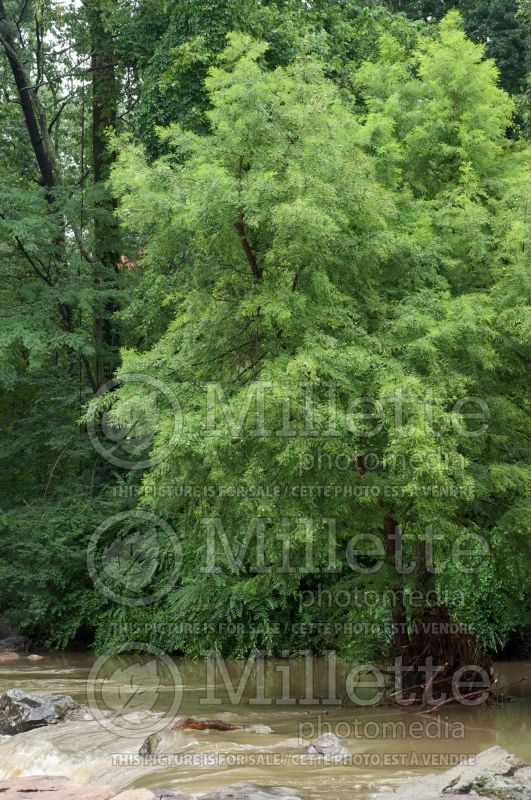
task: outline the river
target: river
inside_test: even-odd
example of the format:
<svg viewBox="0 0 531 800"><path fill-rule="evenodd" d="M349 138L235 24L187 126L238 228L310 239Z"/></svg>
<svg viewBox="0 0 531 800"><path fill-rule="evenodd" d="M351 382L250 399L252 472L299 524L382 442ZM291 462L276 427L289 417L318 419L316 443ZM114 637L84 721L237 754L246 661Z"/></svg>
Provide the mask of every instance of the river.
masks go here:
<svg viewBox="0 0 531 800"><path fill-rule="evenodd" d="M89 690L98 663L94 655L85 653L48 654L38 662L26 658L0 663L0 691L15 687L28 691L70 694L89 709L85 718L0 739L0 778L36 775L63 775L83 784L110 783L118 789L137 787L177 788L196 795L243 781L269 786L290 786L307 800L368 798L376 782L395 782L421 774L445 770L463 755L472 755L497 743L531 764L531 663L497 663L500 688L511 683L512 703L478 708L448 707L429 717L404 710L368 706L343 708L324 702L330 694L330 664L320 659L313 664L312 689L314 700L308 697L306 664L299 662L266 661L258 695L255 669L237 701L229 696L237 687L246 665L240 661L226 664L225 678L233 681L228 690L223 674L208 672L205 664L172 658L183 687L176 706L171 680L159 678L164 670L151 673L157 692L135 693L128 655L119 657L107 679L99 682L99 698ZM137 753L147 733L159 728L166 712L245 723L249 729L222 732L185 730L171 735L163 744L165 758L139 759ZM340 735L349 757L336 764L307 758L299 736L307 739L330 730ZM101 697L110 711L101 710ZM121 706L127 713L112 712ZM289 698L285 690L289 676ZM340 679L336 691L341 695Z"/></svg>

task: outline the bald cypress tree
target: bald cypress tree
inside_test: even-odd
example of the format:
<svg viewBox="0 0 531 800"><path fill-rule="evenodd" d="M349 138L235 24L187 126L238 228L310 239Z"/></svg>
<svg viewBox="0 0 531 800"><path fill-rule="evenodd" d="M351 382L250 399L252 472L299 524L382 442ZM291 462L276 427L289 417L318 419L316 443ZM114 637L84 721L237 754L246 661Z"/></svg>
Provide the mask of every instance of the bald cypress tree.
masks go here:
<svg viewBox="0 0 531 800"><path fill-rule="evenodd" d="M172 419L163 415L153 451L166 457L144 476L147 504L173 523L188 558L181 588L172 593L160 613L201 620L206 613L249 623L242 636L213 643L237 653L253 646L281 647L287 639L256 633L259 621L277 622L297 615L290 601L302 587L315 587L324 573L335 586L357 586L361 573L350 564L353 546L365 571L364 583L391 590L396 653L407 646L413 615L405 606L408 593L427 584L449 596L454 618L466 622L471 607L460 602L458 589L468 582L470 594L485 603L491 598L484 572L454 566L450 555L464 535L471 544L470 564L482 563L484 543L492 556L487 568L494 581L524 591L519 563L524 550L523 457L520 434L526 416L522 377L524 300L507 299L522 273L526 250L522 172L526 150L504 138L513 104L497 84L496 68L465 35L455 12L441 21L436 38L421 39L409 56L392 36L382 37L379 57L363 65L355 77L363 112L354 112L311 57L272 71L264 67L265 44L234 34L219 66L208 71L210 135L200 137L175 125L161 134L172 155L149 166L140 147L124 146L112 175L125 226L142 234L144 268L150 276L174 268L174 282L164 304L173 310L170 325L148 351L124 353L122 372L158 375L181 400L185 426L178 445L165 454ZM221 531L236 554L258 520L265 552L246 555L238 564L205 577L204 568L219 551ZM169 483L218 487L216 492L189 499L156 493L156 486ZM397 569L398 560L425 550L433 533L435 570L428 571L422 558L407 572ZM514 583L502 566L508 542L518 543ZM112 413L130 413L134 399L125 385ZM206 643L173 639L170 646L189 651ZM330 523L337 534L337 554L330 555ZM279 487L278 492L256 492L256 486ZM348 492L324 490L349 484ZM339 645L325 636L320 645Z"/></svg>

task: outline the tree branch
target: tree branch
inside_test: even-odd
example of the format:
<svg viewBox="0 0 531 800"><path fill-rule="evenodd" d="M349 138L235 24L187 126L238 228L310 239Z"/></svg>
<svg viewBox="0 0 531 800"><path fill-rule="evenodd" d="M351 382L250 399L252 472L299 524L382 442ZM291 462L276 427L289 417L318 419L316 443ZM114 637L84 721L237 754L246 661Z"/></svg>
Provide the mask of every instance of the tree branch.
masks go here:
<svg viewBox="0 0 531 800"><path fill-rule="evenodd" d="M263 271L259 266L256 257L248 240L245 228L245 216L243 211L240 211L236 222L235 227L239 237L248 263L256 283L262 280ZM243 176L244 166L243 156L240 156L236 173L237 178L239 182L241 192L241 181Z"/></svg>
<svg viewBox="0 0 531 800"><path fill-rule="evenodd" d="M24 256L30 264L36 273L47 285L51 287L53 286L53 282L48 275L47 275L38 268L32 256L28 252L19 237L15 235L15 240L20 251Z"/></svg>
<svg viewBox="0 0 531 800"><path fill-rule="evenodd" d="M33 90L29 88L29 81L9 26L4 0L0 0L0 41L3 47L10 65L18 92L31 143L40 172L43 186L51 190L57 185L57 174L52 154L48 146L46 131L41 129L42 115L39 110L38 102Z"/></svg>
<svg viewBox="0 0 531 800"><path fill-rule="evenodd" d="M239 236L247 261L251 269L254 278L256 282L260 282L262 279L263 272L258 264L254 253L247 238L244 222L244 213L240 212L237 220L235 224L235 228Z"/></svg>

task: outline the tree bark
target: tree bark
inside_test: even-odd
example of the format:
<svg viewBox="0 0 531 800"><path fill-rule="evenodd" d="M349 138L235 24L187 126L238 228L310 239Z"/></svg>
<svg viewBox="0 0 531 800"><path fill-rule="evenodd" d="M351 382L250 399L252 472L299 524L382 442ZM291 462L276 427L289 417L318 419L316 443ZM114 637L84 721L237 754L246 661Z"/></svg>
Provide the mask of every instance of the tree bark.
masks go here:
<svg viewBox="0 0 531 800"><path fill-rule="evenodd" d="M397 569L397 556L400 550L400 543L398 527L394 519L387 513L384 518L384 531L386 547L387 562L390 569L396 576L392 590L393 598L392 618L395 655L400 655L409 643L409 637L407 627L407 619L404 600L404 592L401 579Z"/></svg>
<svg viewBox="0 0 531 800"><path fill-rule="evenodd" d="M118 252L119 234L114 214L114 203L105 185L110 173L112 158L107 147L107 129L116 127L119 94L116 78L112 34L105 28L103 14L105 0L84 0L90 24L91 36L91 66L93 97L92 149L93 157L94 181L99 187L102 196L96 203L94 214L94 235L95 243L93 254L88 254L84 248L80 233L74 232L83 258L93 265L95 281L102 289L105 283L113 291ZM56 191L61 185L61 178L48 132L46 117L35 91L16 38L14 23L8 16L4 0L0 0L0 40L12 72L30 141L40 174L40 181L46 192L46 198L52 211L56 211ZM81 359L91 388L96 391L112 373L115 365L118 342L111 318L116 308L114 301L107 301L95 314L94 333L96 356L96 368L94 373L87 357L82 354ZM58 309L61 325L67 332L74 333L74 312L72 307L60 302ZM59 270L68 264L64 236L62 230L55 241L56 249L55 259Z"/></svg>
<svg viewBox="0 0 531 800"><path fill-rule="evenodd" d="M391 513L380 503L384 512L383 529L386 552L386 561L392 576L392 600L393 604L392 613L393 635L395 655L399 656L409 644L409 636L407 626L407 618L404 599L403 581L397 569L397 557L401 548L399 528ZM365 456L358 456L356 463L357 469L363 476L367 471Z"/></svg>
<svg viewBox="0 0 531 800"><path fill-rule="evenodd" d="M51 147L48 139L47 128L36 96L28 76L11 30L10 23L5 6L4 1L0 0L0 40L2 44L12 71L30 140L41 175L41 181L43 186L51 191L47 196L50 202L53 202L53 189L58 185L58 177Z"/></svg>
<svg viewBox="0 0 531 800"><path fill-rule="evenodd" d="M55 190L61 185L61 177L55 161L53 150L49 137L46 117L33 88L12 30L12 25L6 10L4 0L0 0L0 41L12 72L30 141L41 178L41 184L46 189L45 196L52 212L56 210ZM74 313L72 307L65 303L59 303L58 308L60 323L64 330L70 333L74 333ZM58 268L64 267L67 261L63 230L56 238L54 243L56 247L55 258ZM83 354L81 358L89 384L94 391L98 388L89 361ZM44 278L49 285L53 285L52 278Z"/></svg>
<svg viewBox="0 0 531 800"><path fill-rule="evenodd" d="M119 228L114 214L115 203L106 185L114 158L108 147L108 131L116 130L119 98L119 90L116 74L113 34L106 28L104 14L106 0L85 0L91 35L92 113L92 150L94 181L99 195L94 208L94 253L98 262L95 278L100 285L107 284L111 290L115 287L114 279L119 258ZM116 301L108 300L95 318L95 335L97 354L97 381L100 386L111 376L116 365L116 355L119 344L117 332L112 318L117 309Z"/></svg>

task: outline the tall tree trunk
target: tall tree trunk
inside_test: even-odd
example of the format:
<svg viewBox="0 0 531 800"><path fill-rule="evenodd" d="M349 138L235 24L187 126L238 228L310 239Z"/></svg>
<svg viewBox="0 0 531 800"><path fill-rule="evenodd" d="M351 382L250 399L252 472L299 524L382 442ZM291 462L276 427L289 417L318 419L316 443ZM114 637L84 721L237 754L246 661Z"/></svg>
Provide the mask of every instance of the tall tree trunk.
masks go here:
<svg viewBox="0 0 531 800"><path fill-rule="evenodd" d="M402 561L400 535L398 526L392 516L386 514L384 518L384 528L387 562L392 574L396 575L392 586L393 602L392 614L394 645L395 655L400 655L409 642L409 637L407 629L407 619L404 600L404 592L401 577L397 569L397 557Z"/></svg>
<svg viewBox="0 0 531 800"><path fill-rule="evenodd" d="M56 163L44 111L40 104L15 37L16 28L14 22L9 18L4 1L0 0L0 43L5 53L12 72L30 141L41 178L41 183L46 191L46 199L50 207L51 213L56 213L56 190L61 184L61 178ZM71 305L59 302L58 307L61 326L69 333L74 333L74 314ZM54 242L56 248L55 259L59 272L67 263L64 233L61 229ZM86 356L82 354L81 359L89 382L93 390L97 389L95 379L89 362ZM40 277L50 285L53 285L53 279L39 272Z"/></svg>
<svg viewBox="0 0 531 800"><path fill-rule="evenodd" d="M40 107L13 34L12 23L7 14L4 1L0 0L0 39L12 71L30 140L41 176L42 185L51 191L47 195L49 202L53 202L53 189L58 185L58 177L52 148L50 144L46 125L43 118L43 113Z"/></svg>
<svg viewBox="0 0 531 800"><path fill-rule="evenodd" d="M94 252L98 265L95 278L98 283L105 285L112 291L115 287L115 279L119 254L119 228L114 214L115 204L106 184L109 178L113 157L108 147L108 131L116 129L119 98L119 91L116 72L113 37L105 22L105 9L108 0L85 0L91 35L92 113L92 154L95 186L98 194L94 214ZM100 386L112 375L117 362L116 356L119 342L112 316L117 309L115 300L111 299L104 304L95 320L95 333L97 352L97 381Z"/></svg>
<svg viewBox="0 0 531 800"><path fill-rule="evenodd" d="M409 643L409 636L407 628L407 618L404 599L403 579L397 568L398 555L402 564L400 529L392 515L384 506L382 501L381 506L384 512L383 525L383 530L386 552L386 560L392 579L392 614L394 649L396 656L400 655ZM356 467L363 476L367 471L365 456L357 456Z"/></svg>

